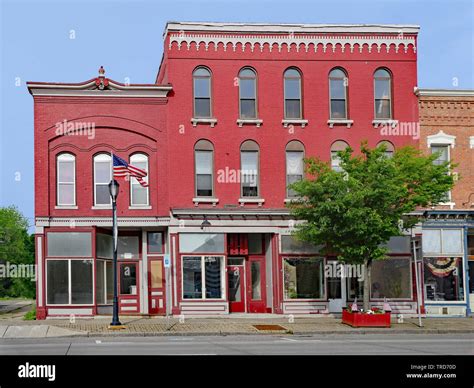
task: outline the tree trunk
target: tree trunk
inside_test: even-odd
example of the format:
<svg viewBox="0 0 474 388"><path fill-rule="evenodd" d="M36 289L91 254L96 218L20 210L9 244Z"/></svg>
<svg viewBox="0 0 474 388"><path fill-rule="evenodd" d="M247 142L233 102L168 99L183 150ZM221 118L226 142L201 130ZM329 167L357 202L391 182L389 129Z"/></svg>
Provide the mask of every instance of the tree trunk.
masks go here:
<svg viewBox="0 0 474 388"><path fill-rule="evenodd" d="M371 268L372 260L368 259L364 261L364 277L363 298L363 310L365 311L369 310L370 306L370 296L371 274Z"/></svg>

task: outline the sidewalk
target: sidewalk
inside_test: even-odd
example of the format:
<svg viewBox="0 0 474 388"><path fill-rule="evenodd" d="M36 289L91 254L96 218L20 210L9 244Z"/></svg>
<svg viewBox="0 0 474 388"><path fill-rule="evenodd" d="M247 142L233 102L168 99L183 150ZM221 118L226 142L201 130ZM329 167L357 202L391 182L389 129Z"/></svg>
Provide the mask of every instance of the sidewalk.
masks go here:
<svg viewBox="0 0 474 388"><path fill-rule="evenodd" d="M188 335L192 336L201 335L247 335L270 334L299 335L322 334L455 334L474 333L474 318L423 318L423 328L418 327L417 319L405 319L403 323L392 322L392 328L353 328L341 323L340 318L330 317L296 317L291 321L287 318L273 317L251 318L188 318L180 319L176 317L169 318L163 317L120 317L121 321L126 328L122 330L108 330L111 317L98 317L94 318L77 318L72 322L68 319L49 319L41 321L25 321L18 319L0 319L0 338L41 338L79 336L84 337L113 336L170 336Z"/></svg>

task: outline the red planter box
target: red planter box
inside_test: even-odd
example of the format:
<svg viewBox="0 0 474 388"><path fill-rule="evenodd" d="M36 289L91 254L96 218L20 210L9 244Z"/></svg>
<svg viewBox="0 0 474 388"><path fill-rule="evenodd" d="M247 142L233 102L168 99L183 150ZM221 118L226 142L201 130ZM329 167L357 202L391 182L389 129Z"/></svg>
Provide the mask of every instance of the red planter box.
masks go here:
<svg viewBox="0 0 474 388"><path fill-rule="evenodd" d="M368 314L356 312L357 313L352 313L348 312L344 309L342 313L342 323L347 324L353 327L391 327L391 316L390 311L382 314Z"/></svg>

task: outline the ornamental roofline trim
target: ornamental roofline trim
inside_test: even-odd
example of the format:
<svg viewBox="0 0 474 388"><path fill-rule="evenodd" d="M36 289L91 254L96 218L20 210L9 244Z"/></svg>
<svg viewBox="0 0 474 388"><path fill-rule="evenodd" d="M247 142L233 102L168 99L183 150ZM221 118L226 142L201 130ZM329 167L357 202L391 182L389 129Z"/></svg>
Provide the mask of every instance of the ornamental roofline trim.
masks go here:
<svg viewBox="0 0 474 388"><path fill-rule="evenodd" d="M419 96L448 97L474 97L474 89L439 89L417 88L414 93Z"/></svg>
<svg viewBox="0 0 474 388"><path fill-rule="evenodd" d="M181 22L169 21L166 25L163 36L165 37L169 32L182 31L236 33L257 33L261 34L270 33L310 33L315 34L321 33L368 34L413 34L417 35L420 29L420 25L410 24L311 24L305 23L301 24L297 23L245 23L229 22L225 23L217 22Z"/></svg>

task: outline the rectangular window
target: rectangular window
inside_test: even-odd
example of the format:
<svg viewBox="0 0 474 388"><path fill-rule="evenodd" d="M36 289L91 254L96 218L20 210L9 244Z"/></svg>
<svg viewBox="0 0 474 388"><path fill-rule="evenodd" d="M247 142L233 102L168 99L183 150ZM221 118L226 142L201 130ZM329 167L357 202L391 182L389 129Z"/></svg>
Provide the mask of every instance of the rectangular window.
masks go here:
<svg viewBox="0 0 474 388"><path fill-rule="evenodd" d="M281 235L281 253L309 254L314 254L319 252L321 248L312 244L308 242L299 240L291 235Z"/></svg>
<svg viewBox="0 0 474 388"><path fill-rule="evenodd" d="M96 254L98 258L105 258L112 259L113 257L113 236L100 233L96 233Z"/></svg>
<svg viewBox="0 0 474 388"><path fill-rule="evenodd" d="M410 258L406 258L390 258L383 260L378 260L373 262L371 272L371 279L372 283L371 290L371 299L381 299L385 298L394 299L412 299L412 288L411 267Z"/></svg>
<svg viewBox="0 0 474 388"><path fill-rule="evenodd" d="M324 260L321 258L283 258L284 293L284 299L319 299L323 298L324 292L324 273L323 266Z"/></svg>
<svg viewBox="0 0 474 388"><path fill-rule="evenodd" d="M464 299L463 268L462 257L424 257L424 273L425 299L428 301L463 301Z"/></svg>
<svg viewBox="0 0 474 388"><path fill-rule="evenodd" d="M148 254L161 254L164 252L163 249L163 233L159 232L148 232L147 234L148 250Z"/></svg>
<svg viewBox="0 0 474 388"><path fill-rule="evenodd" d="M210 78L194 78L194 105L195 112L194 113L196 118L211 118L211 109L210 86Z"/></svg>
<svg viewBox="0 0 474 388"><path fill-rule="evenodd" d="M94 173L95 195L95 205L102 206L107 205L111 205L112 201L110 195L108 185L111 180L111 163L110 158L106 159L104 154L104 160L95 160L94 165Z"/></svg>
<svg viewBox="0 0 474 388"><path fill-rule="evenodd" d="M93 304L93 260L79 260L47 260L47 304L88 305Z"/></svg>
<svg viewBox="0 0 474 388"><path fill-rule="evenodd" d="M137 282L136 263L120 263L120 295L137 295Z"/></svg>
<svg viewBox="0 0 474 388"><path fill-rule="evenodd" d="M248 236L248 248L249 254L261 254L263 253L262 246L262 234L258 233L249 233Z"/></svg>
<svg viewBox="0 0 474 388"><path fill-rule="evenodd" d="M76 204L75 191L75 160L72 155L69 157L58 157L57 164L57 205L62 206L73 206Z"/></svg>
<svg viewBox="0 0 474 388"><path fill-rule="evenodd" d="M179 235L179 240L180 252L187 253L224 253L224 234L195 233L184 233Z"/></svg>
<svg viewBox="0 0 474 388"><path fill-rule="evenodd" d="M286 164L287 184L288 187L291 184L302 180L303 178L304 165L303 160L303 151L286 151ZM292 198L297 196L297 193L292 189L287 188L287 197Z"/></svg>
<svg viewBox="0 0 474 388"><path fill-rule="evenodd" d="M96 304L111 304L113 301L113 265L112 261L108 260L96 260Z"/></svg>
<svg viewBox="0 0 474 388"><path fill-rule="evenodd" d="M437 158L433 161L433 164L437 165L441 165L445 163L450 161L449 149L449 145L431 145L431 152L432 154L436 153L440 153ZM451 199L451 193L449 190L445 195L443 199L444 202L449 202Z"/></svg>
<svg viewBox="0 0 474 388"><path fill-rule="evenodd" d="M240 105L240 119L254 119L257 117L256 106L256 101L255 94L256 96L255 84L255 79L242 79L242 77L239 81Z"/></svg>
<svg viewBox="0 0 474 388"><path fill-rule="evenodd" d="M424 256L437 255L446 256L453 255L458 256L462 255L464 251L463 246L463 236L464 234L462 229L423 229L422 242Z"/></svg>
<svg viewBox="0 0 474 388"><path fill-rule="evenodd" d="M224 258L221 256L182 256L182 263L183 293L183 299L223 299L223 264Z"/></svg>
<svg viewBox="0 0 474 388"><path fill-rule="evenodd" d="M196 178L196 195L199 197L213 197L213 151L195 151Z"/></svg>
<svg viewBox="0 0 474 388"><path fill-rule="evenodd" d="M145 206L149 205L149 191L147 187L141 185L136 178L130 176L131 200L131 206ZM133 166L143 170L148 173L148 159L145 155L141 154L132 155L130 162ZM143 180L147 181L148 177L143 178Z"/></svg>
<svg viewBox="0 0 474 388"><path fill-rule="evenodd" d="M298 78L285 78L285 119L302 119L301 108L301 80Z"/></svg>
<svg viewBox="0 0 474 388"><path fill-rule="evenodd" d="M259 193L258 186L258 151L241 151L241 164L242 168L241 173L242 195L244 197L258 197Z"/></svg>
<svg viewBox="0 0 474 388"><path fill-rule="evenodd" d="M123 259L139 259L139 236L119 236L118 239L117 250L117 254L118 258Z"/></svg>
<svg viewBox="0 0 474 388"><path fill-rule="evenodd" d="M52 257L92 257L92 241L90 232L47 232L47 256Z"/></svg>

